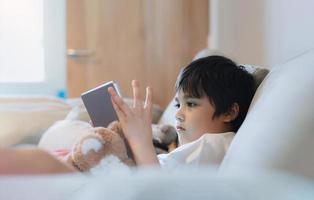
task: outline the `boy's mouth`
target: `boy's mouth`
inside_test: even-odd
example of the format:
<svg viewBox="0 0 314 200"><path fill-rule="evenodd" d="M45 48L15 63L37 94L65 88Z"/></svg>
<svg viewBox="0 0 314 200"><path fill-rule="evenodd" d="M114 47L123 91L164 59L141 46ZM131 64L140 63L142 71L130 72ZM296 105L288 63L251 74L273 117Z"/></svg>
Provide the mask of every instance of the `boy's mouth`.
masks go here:
<svg viewBox="0 0 314 200"><path fill-rule="evenodd" d="M180 126L176 126L176 129L179 133L181 131L185 131L185 129L184 128Z"/></svg>

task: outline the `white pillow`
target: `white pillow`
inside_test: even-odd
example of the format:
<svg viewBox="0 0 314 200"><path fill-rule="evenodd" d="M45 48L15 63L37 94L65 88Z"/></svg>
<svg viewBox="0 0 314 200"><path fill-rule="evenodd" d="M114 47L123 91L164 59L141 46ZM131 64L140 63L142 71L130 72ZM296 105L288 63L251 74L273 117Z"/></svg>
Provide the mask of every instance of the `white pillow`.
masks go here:
<svg viewBox="0 0 314 200"><path fill-rule="evenodd" d="M237 173L237 169L245 167L286 170L314 178L314 159L313 155L314 149L314 112L313 108L314 96L314 49L306 54L278 67L273 69L259 87L254 97L247 116L244 122L238 131L236 136L229 149L221 166L221 172L226 173Z"/></svg>
<svg viewBox="0 0 314 200"><path fill-rule="evenodd" d="M71 149L77 139L86 134L93 133L92 128L90 124L86 122L77 120L73 120L65 119L67 120L62 120L57 122L54 124L44 133L39 142L38 147L49 151L53 151L63 149Z"/></svg>
<svg viewBox="0 0 314 200"><path fill-rule="evenodd" d="M3 95L0 99L0 147L5 147L19 143L21 141L27 137L37 135L42 133L56 121L62 119L64 119L67 114L71 108L68 104L63 101L56 98L46 97L32 96L34 97L26 96L13 96L15 97L9 96L5 97Z"/></svg>

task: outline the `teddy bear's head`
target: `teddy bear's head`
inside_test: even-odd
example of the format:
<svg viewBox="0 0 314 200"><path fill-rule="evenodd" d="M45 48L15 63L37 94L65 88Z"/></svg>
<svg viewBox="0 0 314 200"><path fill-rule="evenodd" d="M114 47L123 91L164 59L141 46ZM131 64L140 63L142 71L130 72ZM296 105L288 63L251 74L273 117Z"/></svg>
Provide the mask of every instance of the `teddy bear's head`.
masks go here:
<svg viewBox="0 0 314 200"><path fill-rule="evenodd" d="M172 150L178 146L178 137L176 131L174 127L170 125L164 124L157 125L153 124L152 126L153 142L157 154L167 153Z"/></svg>

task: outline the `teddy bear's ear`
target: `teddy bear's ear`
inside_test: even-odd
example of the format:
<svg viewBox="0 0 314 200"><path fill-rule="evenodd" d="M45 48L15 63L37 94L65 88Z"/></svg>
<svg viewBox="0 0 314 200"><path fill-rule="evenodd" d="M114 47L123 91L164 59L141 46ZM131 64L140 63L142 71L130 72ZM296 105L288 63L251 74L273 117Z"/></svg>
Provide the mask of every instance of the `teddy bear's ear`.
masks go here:
<svg viewBox="0 0 314 200"><path fill-rule="evenodd" d="M110 123L107 128L112 130L115 131L119 129L120 123L118 121L114 121Z"/></svg>
<svg viewBox="0 0 314 200"><path fill-rule="evenodd" d="M170 125L163 125L162 127L161 125L161 130L164 134L163 142L168 145L172 143L172 142L176 142L177 138L178 138L177 133L174 127Z"/></svg>
<svg viewBox="0 0 314 200"><path fill-rule="evenodd" d="M99 127L95 127L97 128L94 128L94 132L96 133L93 133L101 138L101 141L111 142L111 141L113 137L116 133L112 130L108 128Z"/></svg>
<svg viewBox="0 0 314 200"><path fill-rule="evenodd" d="M120 122L116 121L113 121L113 122L109 124L108 129L112 130L113 132L118 133L121 138L124 138L124 136L122 128Z"/></svg>
<svg viewBox="0 0 314 200"><path fill-rule="evenodd" d="M152 127L153 141L157 154L162 153L164 153L170 151L169 146L173 146L176 147L178 142L177 141L177 134L175 128L170 125L154 125L153 123Z"/></svg>
<svg viewBox="0 0 314 200"><path fill-rule="evenodd" d="M177 135L176 131L174 127L170 125L154 125L153 123L152 127L153 135L153 139L157 141L162 144L168 145L171 143L176 141L177 139Z"/></svg>

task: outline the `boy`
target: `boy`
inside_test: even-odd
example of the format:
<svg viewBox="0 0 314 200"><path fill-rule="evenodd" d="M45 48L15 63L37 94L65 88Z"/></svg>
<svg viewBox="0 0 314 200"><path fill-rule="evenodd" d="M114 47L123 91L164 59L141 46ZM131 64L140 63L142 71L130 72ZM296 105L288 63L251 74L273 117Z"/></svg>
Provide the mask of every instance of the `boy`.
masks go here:
<svg viewBox="0 0 314 200"><path fill-rule="evenodd" d="M152 90L148 86L146 89L146 99L144 104L142 99L138 81L132 81L134 101L133 107L129 107L119 96L117 96L112 88L108 90L112 97L112 102L127 139L133 152L137 165L141 166L154 165L160 165L170 168L177 167L183 164L197 165L208 164L220 164L221 161L235 133L241 125L245 117L252 98L254 94L254 81L252 75L247 72L243 67L237 65L231 60L222 56L209 56L195 61L182 70L178 77L176 84L176 94L175 98L177 110L176 116L176 128L179 138L179 147L170 153L158 156L156 156L152 142L151 118L152 106Z"/></svg>

